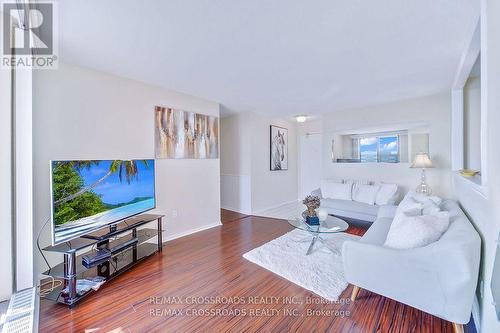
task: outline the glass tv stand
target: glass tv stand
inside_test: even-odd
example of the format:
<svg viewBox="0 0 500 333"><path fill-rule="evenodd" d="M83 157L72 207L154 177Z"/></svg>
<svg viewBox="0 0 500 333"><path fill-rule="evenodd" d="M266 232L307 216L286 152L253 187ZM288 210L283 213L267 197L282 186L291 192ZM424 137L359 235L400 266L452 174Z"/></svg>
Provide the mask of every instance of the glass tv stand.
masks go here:
<svg viewBox="0 0 500 333"><path fill-rule="evenodd" d="M93 288L82 292L77 287L78 280L91 280L97 277L105 283L115 277L131 268L138 263L152 255L162 251L162 219L165 215L143 214L129 218L107 228L102 229L78 238L53 246L46 247L42 251L62 253L64 257L63 262L42 273L51 276L56 280L62 281L61 285L55 288L43 297L67 305L71 308L80 300L93 293ZM99 249L108 249L112 255L90 267L86 267L82 262L83 256L94 256ZM149 224L157 222L156 228L151 228ZM156 236L157 242L152 241Z"/></svg>

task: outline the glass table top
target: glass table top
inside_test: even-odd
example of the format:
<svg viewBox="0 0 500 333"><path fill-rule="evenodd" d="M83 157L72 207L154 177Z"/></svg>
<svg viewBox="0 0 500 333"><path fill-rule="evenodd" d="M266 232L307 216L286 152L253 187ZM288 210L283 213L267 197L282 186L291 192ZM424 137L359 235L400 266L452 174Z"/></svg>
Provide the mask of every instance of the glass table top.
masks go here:
<svg viewBox="0 0 500 333"><path fill-rule="evenodd" d="M313 233L333 233L342 232L348 229L349 226L348 223L339 218L329 215L325 221L320 222L320 225L310 225L305 222L305 218L297 216L291 217L288 219L288 223L294 227L303 230Z"/></svg>

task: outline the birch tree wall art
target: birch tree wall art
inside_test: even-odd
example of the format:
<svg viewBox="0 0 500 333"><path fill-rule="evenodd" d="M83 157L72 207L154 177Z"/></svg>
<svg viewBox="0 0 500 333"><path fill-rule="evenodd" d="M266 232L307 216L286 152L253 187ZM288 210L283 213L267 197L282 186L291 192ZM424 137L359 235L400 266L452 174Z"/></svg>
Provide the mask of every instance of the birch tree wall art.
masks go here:
<svg viewBox="0 0 500 333"><path fill-rule="evenodd" d="M163 159L214 159L219 158L219 121L218 117L210 116L182 110L165 107L155 106L155 152L156 158Z"/></svg>

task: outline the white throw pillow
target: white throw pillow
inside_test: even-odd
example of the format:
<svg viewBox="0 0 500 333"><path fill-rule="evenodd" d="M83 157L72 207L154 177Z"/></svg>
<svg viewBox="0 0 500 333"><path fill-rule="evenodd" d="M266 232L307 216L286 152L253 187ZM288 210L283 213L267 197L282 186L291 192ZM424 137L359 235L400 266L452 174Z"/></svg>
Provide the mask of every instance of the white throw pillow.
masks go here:
<svg viewBox="0 0 500 333"><path fill-rule="evenodd" d="M358 185L372 185L372 182L368 180L359 180L345 179L344 178L343 183L349 183L353 185L353 187L357 186Z"/></svg>
<svg viewBox="0 0 500 333"><path fill-rule="evenodd" d="M352 187L351 184L347 184L339 183L328 181L322 181L321 185L321 189L322 197L332 199L351 200L351 191Z"/></svg>
<svg viewBox="0 0 500 333"><path fill-rule="evenodd" d="M424 204L421 203L417 201L410 197L401 207L400 212L404 213L407 216L418 216L423 214L423 212Z"/></svg>
<svg viewBox="0 0 500 333"><path fill-rule="evenodd" d="M398 184L380 183L380 188L377 194L375 203L377 204L375 205L382 205L395 204L397 197L396 197L398 190Z"/></svg>
<svg viewBox="0 0 500 333"><path fill-rule="evenodd" d="M340 178L329 178L322 181L328 182L341 183L343 183L343 180Z"/></svg>
<svg viewBox="0 0 500 333"><path fill-rule="evenodd" d="M380 186L376 185L366 185L358 184L355 189L354 187L352 193L352 199L355 201L365 203L372 205L376 204L375 203L376 197L378 192L380 188Z"/></svg>
<svg viewBox="0 0 500 333"><path fill-rule="evenodd" d="M414 192L416 191L412 191L408 193L408 196L412 197L414 199L419 202L424 203L430 200L431 201L437 205L439 205L442 203L442 199L436 196L429 196L425 194L419 193Z"/></svg>
<svg viewBox="0 0 500 333"><path fill-rule="evenodd" d="M430 215L438 213L441 210L439 205L437 205L434 201L430 200L428 200L422 204L422 215Z"/></svg>
<svg viewBox="0 0 500 333"><path fill-rule="evenodd" d="M391 227L396 226L403 220L408 216L415 216L422 215L423 204L418 202L414 200L412 196L407 194L404 198L400 203L397 208Z"/></svg>
<svg viewBox="0 0 500 333"><path fill-rule="evenodd" d="M443 200L436 196L430 196L420 193L416 193L415 191L411 191L406 196L404 201L411 201L418 202L422 204L422 215L428 215L436 213L440 211L440 206Z"/></svg>
<svg viewBox="0 0 500 333"><path fill-rule="evenodd" d="M360 180L344 179L343 182L347 184L351 184L352 188L352 193L353 195L355 190L356 191L358 186L361 185L372 185L372 182L368 180ZM352 200L354 200L354 198L352 195Z"/></svg>
<svg viewBox="0 0 500 333"><path fill-rule="evenodd" d="M407 216L399 221L396 225L392 224L388 234L384 245L388 247L399 249L410 249L428 245L438 240L447 229L449 225L449 213L445 211L442 211L431 215L411 216Z"/></svg>

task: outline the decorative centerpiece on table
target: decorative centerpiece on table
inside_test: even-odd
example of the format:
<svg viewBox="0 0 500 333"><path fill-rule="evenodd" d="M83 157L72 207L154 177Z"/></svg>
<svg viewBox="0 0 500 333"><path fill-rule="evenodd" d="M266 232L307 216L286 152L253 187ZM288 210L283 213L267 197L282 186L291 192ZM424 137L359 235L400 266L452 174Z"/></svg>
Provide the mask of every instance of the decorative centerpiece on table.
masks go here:
<svg viewBox="0 0 500 333"><path fill-rule="evenodd" d="M306 223L310 225L319 225L320 221L316 213L316 208L317 210L320 206L320 198L317 196L309 195L303 200L303 204L307 206L307 211L304 212L305 216Z"/></svg>

